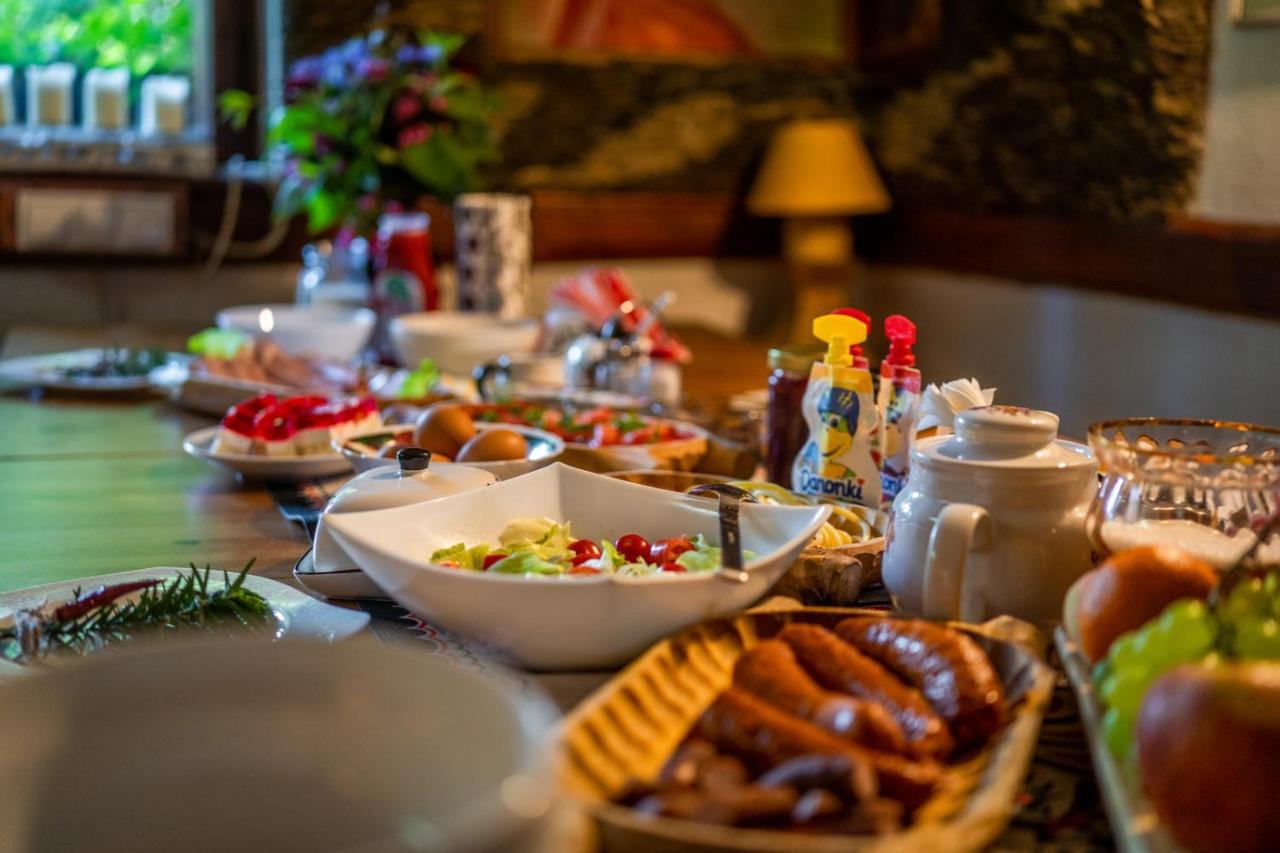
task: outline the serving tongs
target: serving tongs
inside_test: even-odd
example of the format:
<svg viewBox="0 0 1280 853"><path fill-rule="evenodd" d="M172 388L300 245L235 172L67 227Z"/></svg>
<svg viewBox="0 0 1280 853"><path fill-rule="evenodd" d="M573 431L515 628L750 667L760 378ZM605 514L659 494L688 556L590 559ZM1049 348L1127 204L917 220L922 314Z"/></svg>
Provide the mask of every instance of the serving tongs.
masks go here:
<svg viewBox="0 0 1280 853"><path fill-rule="evenodd" d="M716 572L717 577L736 583L745 583L750 577L744 569L740 524L740 507L743 502L761 503L755 495L739 487L722 483L698 485L685 493L697 496L717 496L721 545L721 566Z"/></svg>

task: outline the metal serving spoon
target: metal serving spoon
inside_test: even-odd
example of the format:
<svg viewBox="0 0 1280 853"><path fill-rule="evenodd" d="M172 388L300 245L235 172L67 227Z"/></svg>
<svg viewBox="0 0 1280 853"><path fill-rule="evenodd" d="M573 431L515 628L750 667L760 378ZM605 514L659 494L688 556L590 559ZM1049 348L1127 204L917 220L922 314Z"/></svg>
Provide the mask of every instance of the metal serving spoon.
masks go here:
<svg viewBox="0 0 1280 853"><path fill-rule="evenodd" d="M719 578L738 583L745 583L749 576L743 569L743 560L739 516L741 502L760 503L759 499L749 492L736 486L720 483L700 485L688 490L687 494L698 496L715 494L718 500L719 520L722 558L721 565L716 574Z"/></svg>

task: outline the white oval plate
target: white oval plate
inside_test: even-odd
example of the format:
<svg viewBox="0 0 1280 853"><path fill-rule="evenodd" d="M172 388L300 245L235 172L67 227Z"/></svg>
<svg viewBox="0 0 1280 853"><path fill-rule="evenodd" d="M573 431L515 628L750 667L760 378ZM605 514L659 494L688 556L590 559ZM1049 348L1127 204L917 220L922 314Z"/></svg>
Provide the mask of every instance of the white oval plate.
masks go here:
<svg viewBox="0 0 1280 853"><path fill-rule="evenodd" d="M294 481L333 476L351 472L351 463L340 454L334 452L301 456L273 456L219 452L213 451L212 446L219 430L217 425L192 432L184 438L183 449L190 455L214 465L221 466L251 479L286 481Z"/></svg>
<svg viewBox="0 0 1280 853"><path fill-rule="evenodd" d="M0 360L0 379L25 387L37 386L56 391L113 394L150 390L152 375L182 361L182 356L173 355L169 365L158 367L147 374L129 376L69 378L62 372L72 368L92 366L102 358L103 348L87 348L78 350Z"/></svg>
<svg viewBox="0 0 1280 853"><path fill-rule="evenodd" d="M246 588L263 596L276 614L279 624L278 635L282 637L319 639L331 642L349 637L361 631L370 621L369 614L328 604L271 578L250 574L245 581ZM75 589L88 590L101 586L154 578L167 579L192 570L173 567L154 567L57 582L0 594L0 618L19 609L39 606L43 601L69 601ZM223 572L215 569L210 577L210 586L223 584ZM228 575L233 579L239 572L229 570Z"/></svg>
<svg viewBox="0 0 1280 853"><path fill-rule="evenodd" d="M328 604L276 580L251 574L244 580L246 588L263 596L272 608L277 620L277 638L306 638L334 642L351 637L364 630L372 617L367 613ZM167 579L192 570L172 567L156 567L58 582L0 594L0 619L19 609L36 607L45 602L68 602L77 588L86 591L102 586L154 578ZM223 584L222 572L214 571L210 578L210 586ZM9 668L0 668L0 684L11 674ZM28 671L26 667L17 667L15 674ZM236 572L227 572L234 579Z"/></svg>

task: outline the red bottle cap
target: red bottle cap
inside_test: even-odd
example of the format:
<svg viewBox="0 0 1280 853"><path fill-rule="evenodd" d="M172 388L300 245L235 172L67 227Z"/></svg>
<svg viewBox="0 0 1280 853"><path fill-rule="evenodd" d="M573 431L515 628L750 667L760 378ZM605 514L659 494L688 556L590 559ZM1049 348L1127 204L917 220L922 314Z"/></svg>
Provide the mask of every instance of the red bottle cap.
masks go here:
<svg viewBox="0 0 1280 853"><path fill-rule="evenodd" d="M885 320L885 333L890 342L890 349L885 359L885 363L904 366L913 366L916 361L912 348L917 339L916 325L903 315L890 315Z"/></svg>
<svg viewBox="0 0 1280 853"><path fill-rule="evenodd" d="M862 322L869 334L872 327L870 315L858 309L846 307L835 310L831 313L852 317ZM866 367L867 363L862 344L855 344L850 346L850 354L854 359L854 366Z"/></svg>

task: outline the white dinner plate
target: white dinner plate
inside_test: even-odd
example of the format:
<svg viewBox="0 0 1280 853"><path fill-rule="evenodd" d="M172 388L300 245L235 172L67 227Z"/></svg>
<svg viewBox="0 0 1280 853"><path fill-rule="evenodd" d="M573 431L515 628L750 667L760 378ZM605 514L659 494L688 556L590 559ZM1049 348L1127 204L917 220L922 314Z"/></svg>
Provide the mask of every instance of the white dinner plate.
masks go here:
<svg viewBox="0 0 1280 853"><path fill-rule="evenodd" d="M306 638L332 642L348 638L364 630L370 620L370 614L328 604L275 580L250 574L245 581L246 588L263 596L271 607L277 619L277 638ZM53 583L12 592L0 594L0 618L17 610L36 607L47 601L58 602L70 601L76 588L86 591L102 586L154 578L166 579L191 570L169 567L156 567ZM15 673L28 671L27 667L10 668L0 667L0 684ZM210 578L211 586L224 584L222 572L214 571ZM237 573L229 572L233 579Z"/></svg>
<svg viewBox="0 0 1280 853"><path fill-rule="evenodd" d="M67 378L62 372L67 369L92 366L101 358L103 348L87 348L77 350L0 360L0 379L21 386L39 386L53 390L98 393L120 393L145 391L151 388L150 373L132 376ZM179 356L173 356L173 360L180 360ZM163 365L155 370L164 370Z"/></svg>
<svg viewBox="0 0 1280 853"><path fill-rule="evenodd" d="M217 425L192 432L184 438L183 449L190 455L214 465L221 466L250 479L285 481L296 481L335 476L351 472L351 463L339 453L333 452L300 456L273 456L233 453L215 451L212 446L219 430Z"/></svg>

